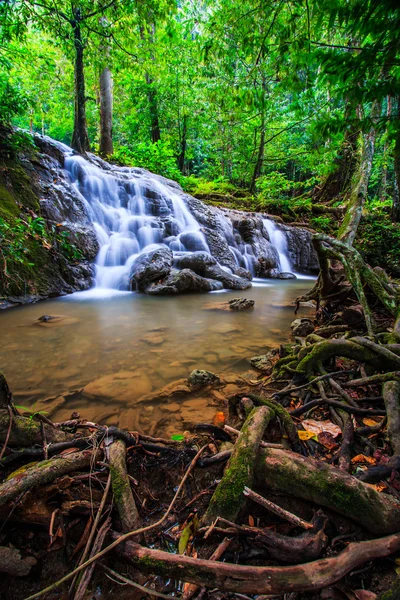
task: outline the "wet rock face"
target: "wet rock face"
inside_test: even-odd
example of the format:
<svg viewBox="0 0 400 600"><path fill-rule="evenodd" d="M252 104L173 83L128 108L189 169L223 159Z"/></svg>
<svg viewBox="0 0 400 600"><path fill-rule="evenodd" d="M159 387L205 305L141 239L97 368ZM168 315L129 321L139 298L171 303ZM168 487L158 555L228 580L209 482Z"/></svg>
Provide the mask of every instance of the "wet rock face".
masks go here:
<svg viewBox="0 0 400 600"><path fill-rule="evenodd" d="M294 270L304 272L318 273L319 269L318 257L312 243L312 235L308 230L297 227L290 227L285 225L281 225L281 229L285 232L289 254Z"/></svg>
<svg viewBox="0 0 400 600"><path fill-rule="evenodd" d="M83 259L79 261L67 261L60 258L56 267L49 266L50 276L45 289L38 288L38 296L43 297L62 295L93 286L95 274L97 285L103 285L99 280L99 264L105 268L124 266L127 268L117 282L112 279L111 285L117 289L132 289L160 295L225 289L243 290L250 287L253 275L264 278L292 278L291 274L286 272L293 266L293 271L312 272L318 269L317 257L311 243L311 232L275 222L274 228L283 234L288 246L285 251L292 265L283 266L279 249L268 225L272 219L265 214L243 212L209 206L185 193L177 183L138 168L116 167L93 155L88 155L87 161L65 146L46 137L35 136L35 143L38 150L34 158L28 155L20 158L42 215L50 227L57 227L60 232L68 232L68 241L79 249ZM102 256L104 265L98 262L97 272L93 263ZM147 251L152 244L160 247L155 250ZM185 272L178 274L175 269Z"/></svg>

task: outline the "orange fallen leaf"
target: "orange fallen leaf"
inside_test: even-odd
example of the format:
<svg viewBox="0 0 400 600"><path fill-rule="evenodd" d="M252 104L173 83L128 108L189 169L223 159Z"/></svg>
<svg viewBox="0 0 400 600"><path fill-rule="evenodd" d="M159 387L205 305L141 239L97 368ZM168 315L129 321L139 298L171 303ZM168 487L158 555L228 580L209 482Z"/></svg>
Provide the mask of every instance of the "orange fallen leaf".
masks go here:
<svg viewBox="0 0 400 600"><path fill-rule="evenodd" d="M370 486L371 487L375 489L376 491L380 492L384 491L387 487L387 485L383 483L378 483L380 484L369 484Z"/></svg>
<svg viewBox="0 0 400 600"><path fill-rule="evenodd" d="M248 518L249 524L250 527L254 527L255 524L254 519L250 514Z"/></svg>
<svg viewBox="0 0 400 600"><path fill-rule="evenodd" d="M379 421L375 420L371 418L367 417L367 418L362 419L363 424L367 426L372 426L372 427L377 425L378 423L379 425Z"/></svg>
<svg viewBox="0 0 400 600"><path fill-rule="evenodd" d="M226 420L225 414L221 411L217 411L219 412L216 412L213 418L213 424L217 426L221 426L225 424L225 420Z"/></svg>
<svg viewBox="0 0 400 600"><path fill-rule="evenodd" d="M366 463L371 465L375 465L376 463L377 462L375 458L366 456L367 455L360 454L352 458L351 462L354 464L362 463Z"/></svg>

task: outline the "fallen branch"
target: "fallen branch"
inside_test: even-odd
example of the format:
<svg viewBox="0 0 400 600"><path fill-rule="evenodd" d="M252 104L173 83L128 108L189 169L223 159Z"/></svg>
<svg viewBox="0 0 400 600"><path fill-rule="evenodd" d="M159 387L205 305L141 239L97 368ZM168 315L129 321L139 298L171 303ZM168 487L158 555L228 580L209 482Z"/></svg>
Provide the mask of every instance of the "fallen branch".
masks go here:
<svg viewBox="0 0 400 600"><path fill-rule="evenodd" d="M258 504L262 506L271 512L275 514L288 521L294 525L300 527L304 529L312 529L313 527L312 523L307 522L286 510L274 503L264 498L247 487L244 487L244 495L248 497Z"/></svg>

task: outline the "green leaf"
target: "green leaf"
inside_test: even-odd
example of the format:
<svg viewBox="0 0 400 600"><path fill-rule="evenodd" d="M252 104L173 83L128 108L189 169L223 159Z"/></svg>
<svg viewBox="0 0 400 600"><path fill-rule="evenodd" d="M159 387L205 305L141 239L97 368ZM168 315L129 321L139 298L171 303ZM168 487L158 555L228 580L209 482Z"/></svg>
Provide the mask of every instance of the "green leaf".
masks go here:
<svg viewBox="0 0 400 600"><path fill-rule="evenodd" d="M176 441L182 441L184 440L184 436L181 434L175 434L171 435L171 440Z"/></svg>

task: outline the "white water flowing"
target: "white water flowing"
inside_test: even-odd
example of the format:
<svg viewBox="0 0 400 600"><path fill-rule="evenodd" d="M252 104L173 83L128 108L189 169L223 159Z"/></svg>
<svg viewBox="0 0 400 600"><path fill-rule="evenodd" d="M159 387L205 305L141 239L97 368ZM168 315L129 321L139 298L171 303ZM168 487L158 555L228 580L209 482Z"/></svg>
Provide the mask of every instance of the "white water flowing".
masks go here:
<svg viewBox="0 0 400 600"><path fill-rule="evenodd" d="M247 243L233 226L232 220L221 212L214 218L216 224L210 226L208 207L200 208L171 183L144 170L110 165L92 155L87 159L73 152L69 147L59 143L55 143L64 155L64 166L71 184L84 207L87 217L93 225L99 246L96 262L95 287L88 293L103 297L130 290L130 275L133 263L139 255L162 247L168 247L177 260L182 254L200 251L218 255L215 242L211 253L205 232L209 235L210 228L217 227L225 248L234 260L221 258L220 266L226 271L234 274L238 268L247 269L254 277L257 273L258 255L270 248L268 241L276 248L279 256L279 271L291 273L292 267L288 254L285 234L270 219L263 219L265 234L261 233L262 249L252 243ZM202 215L201 220L207 223L208 229L199 223L192 212ZM260 284L262 280L255 280Z"/></svg>
<svg viewBox="0 0 400 600"><path fill-rule="evenodd" d="M270 241L277 251L279 256L280 268L280 272L292 272L292 266L288 254L287 243L285 235L277 226L274 221L267 219L263 219L263 223L264 227L268 233Z"/></svg>
<svg viewBox="0 0 400 600"><path fill-rule="evenodd" d="M152 202L145 194L149 182L142 176L135 174L133 169L118 169L118 179L113 172L107 172L78 155L69 154L65 159L65 168L69 173L72 181L84 204L87 214L95 229L100 248L96 261L96 288L129 289L129 272L134 261L139 254L153 250L158 247L167 246L175 252L210 251L204 235L199 224L188 209L183 199L156 179L151 181L152 187L159 196L167 201L170 206L171 219L168 224L173 234L167 235L166 224L152 214Z"/></svg>

